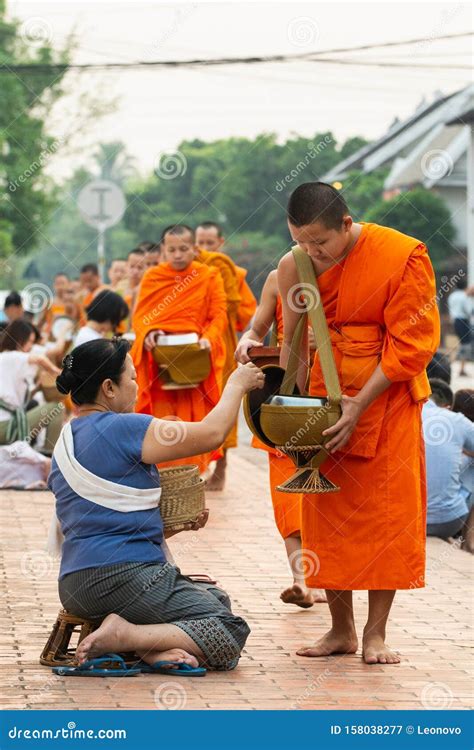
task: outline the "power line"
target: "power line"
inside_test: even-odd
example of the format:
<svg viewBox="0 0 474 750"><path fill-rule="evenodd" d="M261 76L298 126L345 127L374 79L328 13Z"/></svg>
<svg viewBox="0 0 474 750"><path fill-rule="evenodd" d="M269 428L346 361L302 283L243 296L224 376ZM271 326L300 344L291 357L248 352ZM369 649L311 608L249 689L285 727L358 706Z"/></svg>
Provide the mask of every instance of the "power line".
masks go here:
<svg viewBox="0 0 474 750"><path fill-rule="evenodd" d="M456 38L472 36L474 32L463 32L454 34L438 36L434 39L419 38L395 42L362 45L355 47L338 48L291 55L274 55L231 58L148 61L69 64L38 64L30 63L9 65L5 64L0 65L0 73L19 73L23 72L36 73L42 73L54 71L81 70L114 70L150 68L171 68L244 65L292 62L335 62L339 64L356 64L365 66L382 65L380 63L361 60L357 62L337 59L329 59L321 56L329 54L363 51L430 42ZM466 69L470 66L458 65L445 66L392 63L384 62L382 67L421 67L437 69L443 68L450 69Z"/></svg>

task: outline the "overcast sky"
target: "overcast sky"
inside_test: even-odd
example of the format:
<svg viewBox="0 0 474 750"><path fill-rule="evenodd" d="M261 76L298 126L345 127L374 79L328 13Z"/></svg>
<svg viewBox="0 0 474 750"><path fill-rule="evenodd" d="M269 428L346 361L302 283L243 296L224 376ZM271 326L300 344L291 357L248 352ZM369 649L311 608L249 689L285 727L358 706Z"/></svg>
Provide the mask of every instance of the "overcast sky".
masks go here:
<svg viewBox="0 0 474 750"><path fill-rule="evenodd" d="M356 134L371 139L381 136L396 116L403 118L410 114L424 96L430 100L437 89L447 94L469 84L470 71L454 69L386 68L300 62L198 69L162 70L97 71L70 75L71 95L51 113L51 127L56 135L77 131L78 98L86 90L106 99L117 98L116 111L94 123L86 134L76 133L76 153L55 156L50 168L58 175L66 175L83 162L99 141L123 140L142 173L152 169L161 151L173 150L183 138L211 140L231 136L253 136L264 131L275 131L281 141L293 132L309 137L317 131L332 130L339 141ZM172 3L141 2L9 0L9 12L23 22L22 33L32 45L37 35L45 35L54 47L61 48L72 30L76 39L75 63L249 56L275 54L295 54L418 38L426 40L411 46L336 55L341 59L390 60L411 64L469 65L472 48L470 38L439 41L441 35L464 32L472 28L472 15L469 3L392 2L362 3Z"/></svg>

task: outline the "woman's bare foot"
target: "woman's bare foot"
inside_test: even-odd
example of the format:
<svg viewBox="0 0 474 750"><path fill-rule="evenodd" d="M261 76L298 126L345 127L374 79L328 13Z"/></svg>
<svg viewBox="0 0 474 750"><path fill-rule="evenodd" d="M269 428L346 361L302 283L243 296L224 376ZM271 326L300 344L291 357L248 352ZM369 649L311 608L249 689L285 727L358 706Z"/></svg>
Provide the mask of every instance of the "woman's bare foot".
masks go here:
<svg viewBox="0 0 474 750"><path fill-rule="evenodd" d="M193 667L198 667L199 663L197 658L180 648L176 648L165 651L137 652L138 655L143 661L152 666L159 661L168 661L173 662L177 665L184 663L188 664ZM174 667L170 667L171 670Z"/></svg>
<svg viewBox="0 0 474 750"><path fill-rule="evenodd" d="M109 652L115 653L128 650L130 639L130 629L136 627L118 615L114 614L109 614L103 621L99 628L85 638L78 646L76 652L76 659L80 664L87 660Z"/></svg>
<svg viewBox="0 0 474 750"><path fill-rule="evenodd" d="M319 657L342 653L347 654L356 653L358 646L358 640L355 631L344 633L337 633L331 630L318 640L314 646L301 648L296 653L301 656L312 657Z"/></svg>
<svg viewBox="0 0 474 750"><path fill-rule="evenodd" d="M312 592L299 584L296 583L283 591L280 596L281 600L285 603L291 603L303 608L311 608L315 602L315 598Z"/></svg>
<svg viewBox="0 0 474 750"><path fill-rule="evenodd" d="M206 484L206 491L223 491L225 487L227 462L226 458L225 456L217 460L213 473L207 481Z"/></svg>
<svg viewBox="0 0 474 750"><path fill-rule="evenodd" d="M364 635L363 642L363 658L366 664L375 664L379 663L384 664L395 664L400 663L401 659L397 654L387 647L382 636L380 635L372 634L370 635Z"/></svg>

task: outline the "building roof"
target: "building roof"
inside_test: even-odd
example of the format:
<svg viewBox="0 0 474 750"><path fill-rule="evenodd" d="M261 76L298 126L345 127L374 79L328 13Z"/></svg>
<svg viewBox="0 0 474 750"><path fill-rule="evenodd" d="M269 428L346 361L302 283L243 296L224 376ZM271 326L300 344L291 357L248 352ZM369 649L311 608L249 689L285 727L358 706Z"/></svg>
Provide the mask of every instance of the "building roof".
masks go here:
<svg viewBox="0 0 474 750"><path fill-rule="evenodd" d="M428 188L442 180L444 185L461 186L466 185L466 171L465 158L468 140L467 124L472 121L472 113L474 109L474 83L465 88L448 96L439 95L432 103L422 102L412 116L401 122L396 120L383 137L363 147L330 170L323 178L327 183L345 179L350 171L358 169L368 174L379 167L390 166L391 170L385 184L386 190L421 183Z"/></svg>

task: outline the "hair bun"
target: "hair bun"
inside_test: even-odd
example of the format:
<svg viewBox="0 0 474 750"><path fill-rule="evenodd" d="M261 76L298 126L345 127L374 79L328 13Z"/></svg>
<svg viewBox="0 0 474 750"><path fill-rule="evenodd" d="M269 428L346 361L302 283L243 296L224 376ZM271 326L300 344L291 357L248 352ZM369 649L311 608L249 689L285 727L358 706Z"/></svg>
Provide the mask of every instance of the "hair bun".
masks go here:
<svg viewBox="0 0 474 750"><path fill-rule="evenodd" d="M74 374L70 368L65 367L60 374L56 379L56 386L60 393L64 395L68 395L71 391L75 384L76 380Z"/></svg>

